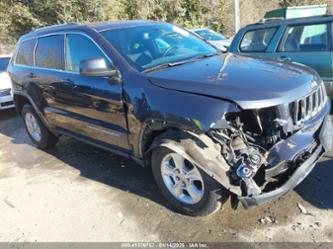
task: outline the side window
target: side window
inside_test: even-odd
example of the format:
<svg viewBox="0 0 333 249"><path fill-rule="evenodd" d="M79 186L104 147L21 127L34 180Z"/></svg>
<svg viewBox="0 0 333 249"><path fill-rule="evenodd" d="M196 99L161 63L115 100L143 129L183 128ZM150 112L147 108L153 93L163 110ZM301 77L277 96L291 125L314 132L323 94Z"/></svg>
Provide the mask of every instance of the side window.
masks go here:
<svg viewBox="0 0 333 249"><path fill-rule="evenodd" d="M250 31L246 32L241 42L240 46L240 50L243 52L265 52L265 51L269 45L277 29L278 28L270 28L268 29L262 29Z"/></svg>
<svg viewBox="0 0 333 249"><path fill-rule="evenodd" d="M62 35L55 35L51 36L45 37L39 39L38 42L36 52L36 66L38 67L54 69L60 69L60 70L64 69L64 52L63 48L64 42L64 36Z"/></svg>
<svg viewBox="0 0 333 249"><path fill-rule="evenodd" d="M19 45L18 52L16 56L15 63L18 64L22 65L33 66L33 56L35 44L35 39L31 39L33 40L28 40L23 42Z"/></svg>
<svg viewBox="0 0 333 249"><path fill-rule="evenodd" d="M322 51L328 49L328 24L314 24L312 25L307 25L289 26L286 30L281 43L280 42L279 51L284 52L290 52L313 51Z"/></svg>
<svg viewBox="0 0 333 249"><path fill-rule="evenodd" d="M66 68L68 71L79 72L79 69L80 61L93 58L103 58L107 61L108 61L101 50L100 50L94 42L87 37L83 35L77 34L68 34L66 37L66 58L67 68Z"/></svg>

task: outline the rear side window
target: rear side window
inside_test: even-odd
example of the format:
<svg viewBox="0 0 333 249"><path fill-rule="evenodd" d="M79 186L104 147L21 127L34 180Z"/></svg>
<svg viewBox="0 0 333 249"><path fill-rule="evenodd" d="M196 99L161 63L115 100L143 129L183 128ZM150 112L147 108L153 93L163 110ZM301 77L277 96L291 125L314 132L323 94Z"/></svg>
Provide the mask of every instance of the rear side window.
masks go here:
<svg viewBox="0 0 333 249"><path fill-rule="evenodd" d="M322 51L328 49L328 26L325 22L325 24L300 25L294 26L289 26L286 30L281 43L279 47L279 52L292 52L315 51Z"/></svg>
<svg viewBox="0 0 333 249"><path fill-rule="evenodd" d="M243 52L265 52L271 41L277 29L278 28L270 28L266 29L262 29L250 31L246 32L241 42L240 46L240 50Z"/></svg>
<svg viewBox="0 0 333 249"><path fill-rule="evenodd" d="M80 61L88 59L97 58L104 58L106 62L108 61L105 57L102 51L98 48L94 42L87 37L83 35L77 34L70 34L66 35L66 56L67 70L75 72L79 72L79 69Z"/></svg>
<svg viewBox="0 0 333 249"><path fill-rule="evenodd" d="M19 46L19 47L15 62L17 64L29 66L33 66L33 57L35 44L35 40L33 39L34 40L30 40L22 42Z"/></svg>
<svg viewBox="0 0 333 249"><path fill-rule="evenodd" d="M45 37L39 39L38 42L36 52L36 67L55 69L63 70L64 68L64 36L62 35L55 35L51 36Z"/></svg>

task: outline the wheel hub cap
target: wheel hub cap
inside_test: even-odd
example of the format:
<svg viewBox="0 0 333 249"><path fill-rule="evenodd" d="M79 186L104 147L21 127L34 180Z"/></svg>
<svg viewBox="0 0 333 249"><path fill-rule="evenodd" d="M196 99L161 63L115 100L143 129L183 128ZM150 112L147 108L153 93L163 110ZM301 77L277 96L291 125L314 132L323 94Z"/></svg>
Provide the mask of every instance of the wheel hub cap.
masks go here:
<svg viewBox="0 0 333 249"><path fill-rule="evenodd" d="M198 203L202 199L204 192L204 185L202 177L197 167L186 160L183 157L176 153L169 153L163 158L161 168L162 177L165 185L171 194L180 201L187 204L193 204Z"/></svg>
<svg viewBox="0 0 333 249"><path fill-rule="evenodd" d="M27 129L29 133L34 140L38 142L41 140L41 130L39 126L38 122L34 116L34 115L29 112L25 114L25 121Z"/></svg>

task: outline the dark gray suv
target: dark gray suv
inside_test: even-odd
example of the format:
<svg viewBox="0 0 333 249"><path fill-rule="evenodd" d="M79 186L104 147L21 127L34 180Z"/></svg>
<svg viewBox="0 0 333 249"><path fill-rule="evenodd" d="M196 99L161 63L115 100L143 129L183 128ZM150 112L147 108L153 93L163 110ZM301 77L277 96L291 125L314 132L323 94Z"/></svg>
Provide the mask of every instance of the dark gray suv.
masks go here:
<svg viewBox="0 0 333 249"><path fill-rule="evenodd" d="M54 146L61 135L66 135L133 159L140 165L151 167L157 184L162 193L176 208L190 215L205 215L216 211L231 193L241 201L245 207L260 204L285 194L306 177L324 152L330 150L332 145L331 122L328 115L330 106L323 83L316 73L305 67L223 53L180 27L167 23L148 21L129 21L86 25L72 24L42 28L21 37L8 69L13 85L13 92L16 109L21 116L31 139L40 148L45 149Z"/></svg>

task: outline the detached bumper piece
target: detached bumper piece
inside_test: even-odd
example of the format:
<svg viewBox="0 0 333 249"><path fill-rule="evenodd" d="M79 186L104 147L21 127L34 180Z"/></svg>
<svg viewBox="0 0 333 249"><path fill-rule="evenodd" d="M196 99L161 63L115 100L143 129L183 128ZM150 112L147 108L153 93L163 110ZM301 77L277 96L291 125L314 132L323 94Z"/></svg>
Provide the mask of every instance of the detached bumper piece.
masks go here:
<svg viewBox="0 0 333 249"><path fill-rule="evenodd" d="M257 195L237 197L246 209L254 205L259 205L270 201L273 199L283 196L298 185L311 171L319 160L321 155L332 148L332 124L329 116L326 116L319 126L313 126L306 130L301 130L287 139L279 143L272 148L270 152L270 160L269 160L274 167L266 169L266 176L271 177L283 173L289 169L291 169L284 166L289 164L289 167L295 167L295 169L287 181L279 187L269 192L263 192ZM298 158L302 155L306 155L307 153L306 159L299 163Z"/></svg>
<svg viewBox="0 0 333 249"><path fill-rule="evenodd" d="M245 208L247 208L254 205L258 205L271 201L271 200L282 196L286 194L291 190L297 186L311 171L314 167L316 163L319 159L323 152L323 150L322 146L319 146L315 152L308 160L298 167L298 168L287 182L279 188L272 191L271 192L263 193L257 196L247 197L239 197L239 199Z"/></svg>

